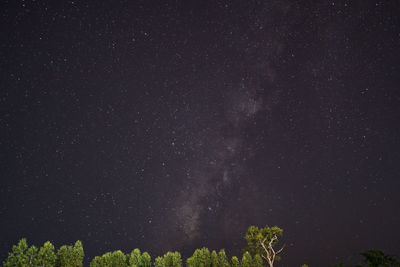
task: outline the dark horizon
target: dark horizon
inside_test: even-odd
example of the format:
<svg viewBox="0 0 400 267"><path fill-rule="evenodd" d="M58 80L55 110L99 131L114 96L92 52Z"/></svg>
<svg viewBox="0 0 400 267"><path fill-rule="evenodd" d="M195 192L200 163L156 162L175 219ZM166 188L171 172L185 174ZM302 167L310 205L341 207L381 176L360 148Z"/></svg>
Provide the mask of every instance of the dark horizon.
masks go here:
<svg viewBox="0 0 400 267"><path fill-rule="evenodd" d="M87 260L108 251L120 249L126 252L136 248L149 252L153 258L167 251L179 251L187 258L196 248L225 249L229 255L240 255L245 243L243 236L249 225L276 225L284 230L283 238L286 248L279 266L324 266L341 262L351 262L369 248L399 255L400 233L396 230L400 223L399 207L400 170L399 9L396 1L210 1L193 2L189 1L26 1L5 1L0 13L1 27L0 160L1 185L0 256L5 259L13 244L25 236L30 244L41 245L48 239L57 246L83 240Z"/></svg>

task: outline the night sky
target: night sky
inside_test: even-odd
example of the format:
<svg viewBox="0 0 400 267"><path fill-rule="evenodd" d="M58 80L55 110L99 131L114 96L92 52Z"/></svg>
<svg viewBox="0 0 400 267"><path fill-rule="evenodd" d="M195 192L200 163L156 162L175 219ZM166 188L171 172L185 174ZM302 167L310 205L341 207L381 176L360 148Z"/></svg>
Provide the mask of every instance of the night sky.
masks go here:
<svg viewBox="0 0 400 267"><path fill-rule="evenodd" d="M245 244L243 235L249 225L277 225L284 229L283 242L286 246L279 266L299 266L303 263L315 266L357 261L360 253L372 248L399 255L400 153L400 23L398 1L290 1L286 0L142 1L75 1L3 0L0 11L1 42L0 57L0 212L1 260L5 259L13 244L23 237L39 247L47 239L57 246L83 240L87 263L96 255L119 249L128 252L137 247L155 257L169 251L179 251L186 257L191 255L195 248L226 249L229 256L239 255Z"/></svg>

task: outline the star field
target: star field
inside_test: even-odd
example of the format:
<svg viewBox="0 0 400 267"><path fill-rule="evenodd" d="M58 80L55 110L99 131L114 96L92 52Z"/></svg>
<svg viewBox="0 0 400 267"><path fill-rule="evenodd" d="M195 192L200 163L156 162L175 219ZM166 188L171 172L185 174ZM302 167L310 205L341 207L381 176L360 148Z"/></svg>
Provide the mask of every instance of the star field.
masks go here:
<svg viewBox="0 0 400 267"><path fill-rule="evenodd" d="M189 256L195 248L226 249L229 255L239 255L245 244L243 235L249 225L277 225L284 229L285 250L279 266L320 266L355 260L361 252L373 248L396 254L400 245L398 207L400 130L399 53L399 9L394 1L130 1L5 1L1 10L0 91L0 225L2 240L0 255L4 260L13 243L24 237L37 246L49 239L57 246L83 240L86 262L107 251L119 249L129 251L137 247L155 257L169 250Z"/></svg>

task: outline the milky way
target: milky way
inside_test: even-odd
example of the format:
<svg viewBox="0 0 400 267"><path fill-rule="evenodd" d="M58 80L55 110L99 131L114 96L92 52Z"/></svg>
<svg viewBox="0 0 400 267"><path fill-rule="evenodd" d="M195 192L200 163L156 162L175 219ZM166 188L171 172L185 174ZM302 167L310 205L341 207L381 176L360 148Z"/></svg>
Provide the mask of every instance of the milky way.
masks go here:
<svg viewBox="0 0 400 267"><path fill-rule="evenodd" d="M213 109L214 113L209 113L200 115L209 123L190 139L197 144L199 148L195 153L196 160L186 165L186 178L181 187L180 192L172 202L166 216L169 220L167 227L171 230L175 228L176 236L168 242L174 246L191 243L203 233L204 222L207 217L214 216L218 217L222 226L219 234L227 237L234 234L235 229L245 227L247 222L246 218L236 218L236 223L232 218L232 211L237 212L249 208L235 202L233 206L229 203L224 203L225 198L229 198L240 199L240 195L251 192L257 185L250 179L246 177L247 167L246 162L254 159L254 151L257 145L255 140L246 140L247 128L257 124L256 116L261 118L262 127L272 127L270 118L272 109L279 104L280 89L276 88L274 84L277 74L272 66L277 59L284 45L276 31L287 30L283 27L276 26L275 31L265 31L269 25L276 25L282 23L282 19L289 10L290 4L260 4L256 7L252 6L245 7L243 13L250 19L246 23L245 32L234 32L236 38L233 49L246 58L242 65L237 66L240 75L231 82L220 85L210 84L211 90L219 92L219 106ZM216 79L222 80L226 79L229 73L224 73ZM235 21L225 21L223 27L229 27ZM282 17L279 20L271 15L280 13ZM262 40L258 40L257 35L263 35ZM224 195L230 191L229 197ZM196 113L188 115L196 116ZM175 211L170 214L169 210Z"/></svg>

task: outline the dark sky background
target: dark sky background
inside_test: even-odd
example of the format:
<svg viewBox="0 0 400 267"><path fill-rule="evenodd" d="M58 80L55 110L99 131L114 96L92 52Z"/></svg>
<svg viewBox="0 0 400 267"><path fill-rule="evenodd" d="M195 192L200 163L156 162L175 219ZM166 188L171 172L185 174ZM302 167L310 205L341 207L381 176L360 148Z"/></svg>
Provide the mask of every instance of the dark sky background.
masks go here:
<svg viewBox="0 0 400 267"><path fill-rule="evenodd" d="M226 249L229 255L239 255L245 244L243 235L249 225L277 225L284 229L285 252L279 266L300 266L303 262L315 266L325 266L343 261L357 261L361 252L371 248L381 249L388 253L399 254L400 243L399 182L400 169L399 10L397 1L279 1L275 0L155 1L74 1L8 0L1 3L0 96L0 173L1 177L0 218L0 255L3 260L14 243L25 236L30 244L40 245L49 239L57 246L83 240L87 263L93 256L118 249L128 252L137 247L150 252L153 258L169 250L178 250L187 258L195 248Z"/></svg>

